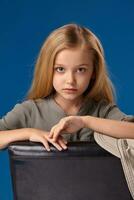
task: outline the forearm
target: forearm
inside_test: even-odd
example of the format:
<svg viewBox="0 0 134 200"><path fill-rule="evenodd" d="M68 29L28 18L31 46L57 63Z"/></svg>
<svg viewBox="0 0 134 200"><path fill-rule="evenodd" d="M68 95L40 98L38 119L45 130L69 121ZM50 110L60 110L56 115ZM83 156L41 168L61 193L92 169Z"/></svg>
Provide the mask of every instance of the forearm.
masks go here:
<svg viewBox="0 0 134 200"><path fill-rule="evenodd" d="M89 128L97 132L99 132L103 134L118 138L134 138L134 123L113 120L100 118L96 117L87 116L83 116L82 119L85 127Z"/></svg>
<svg viewBox="0 0 134 200"><path fill-rule="evenodd" d="M27 140L29 139L29 135L30 133L29 128L24 128L20 129L12 130L0 131L0 149L2 149L8 146L9 144L10 143L16 141L20 141Z"/></svg>

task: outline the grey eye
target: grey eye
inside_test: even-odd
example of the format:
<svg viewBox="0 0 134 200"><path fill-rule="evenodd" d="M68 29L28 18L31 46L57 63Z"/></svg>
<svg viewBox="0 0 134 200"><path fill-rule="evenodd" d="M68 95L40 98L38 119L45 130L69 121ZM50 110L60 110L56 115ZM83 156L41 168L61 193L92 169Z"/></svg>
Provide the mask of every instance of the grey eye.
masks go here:
<svg viewBox="0 0 134 200"><path fill-rule="evenodd" d="M58 72L64 72L64 68L62 67L57 67L54 69Z"/></svg>
<svg viewBox="0 0 134 200"><path fill-rule="evenodd" d="M78 69L78 72L85 72L86 70L86 69L81 67L81 68Z"/></svg>

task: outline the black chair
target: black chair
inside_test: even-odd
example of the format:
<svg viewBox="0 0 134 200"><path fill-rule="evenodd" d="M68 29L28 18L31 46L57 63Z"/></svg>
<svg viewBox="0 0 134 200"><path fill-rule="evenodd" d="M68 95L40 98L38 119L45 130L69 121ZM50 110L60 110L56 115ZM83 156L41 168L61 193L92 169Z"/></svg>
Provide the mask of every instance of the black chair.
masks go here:
<svg viewBox="0 0 134 200"><path fill-rule="evenodd" d="M42 144L29 142L19 142L13 143L8 147L10 162L11 174L13 186L14 200L132 200L131 194L130 194L119 158L114 156L103 149L96 143L86 142L74 142L68 144L68 149L60 152L55 147L51 146L51 151L49 152L46 151Z"/></svg>

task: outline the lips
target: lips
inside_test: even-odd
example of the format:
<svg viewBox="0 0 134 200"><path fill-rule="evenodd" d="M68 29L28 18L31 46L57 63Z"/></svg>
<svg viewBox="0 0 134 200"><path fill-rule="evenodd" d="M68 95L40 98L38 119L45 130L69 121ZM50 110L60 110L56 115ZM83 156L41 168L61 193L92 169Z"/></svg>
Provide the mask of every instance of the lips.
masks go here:
<svg viewBox="0 0 134 200"><path fill-rule="evenodd" d="M77 92L77 89L73 88L67 88L63 89L64 92L68 94L73 94Z"/></svg>
<svg viewBox="0 0 134 200"><path fill-rule="evenodd" d="M66 88L62 90L69 91L77 91L77 89L73 88Z"/></svg>

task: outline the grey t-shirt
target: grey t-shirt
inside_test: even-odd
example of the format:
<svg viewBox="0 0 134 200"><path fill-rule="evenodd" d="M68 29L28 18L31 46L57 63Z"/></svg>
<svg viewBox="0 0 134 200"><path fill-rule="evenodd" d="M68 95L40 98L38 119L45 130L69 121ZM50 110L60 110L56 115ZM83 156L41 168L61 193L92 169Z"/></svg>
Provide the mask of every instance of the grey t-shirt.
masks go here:
<svg viewBox="0 0 134 200"><path fill-rule="evenodd" d="M58 123L60 119L67 116L65 112L63 110L55 101L52 97L47 97L47 98L36 100L37 101L31 100L27 100L22 103L18 104L16 104L14 108L9 112L1 119L0 120L0 130L10 130L22 128L36 128L41 129L45 131L50 131L53 126ZM88 100L80 109L77 114L78 116L89 115L97 117L110 119L121 120L133 121L134 117L130 116L127 115L120 111L116 104L110 104L106 102L108 101L102 100L98 102L94 102L93 100ZM74 134L64 134L63 137L67 139L65 140L72 141L90 141L94 140L93 136L93 132L91 129L83 128L76 133Z"/></svg>

